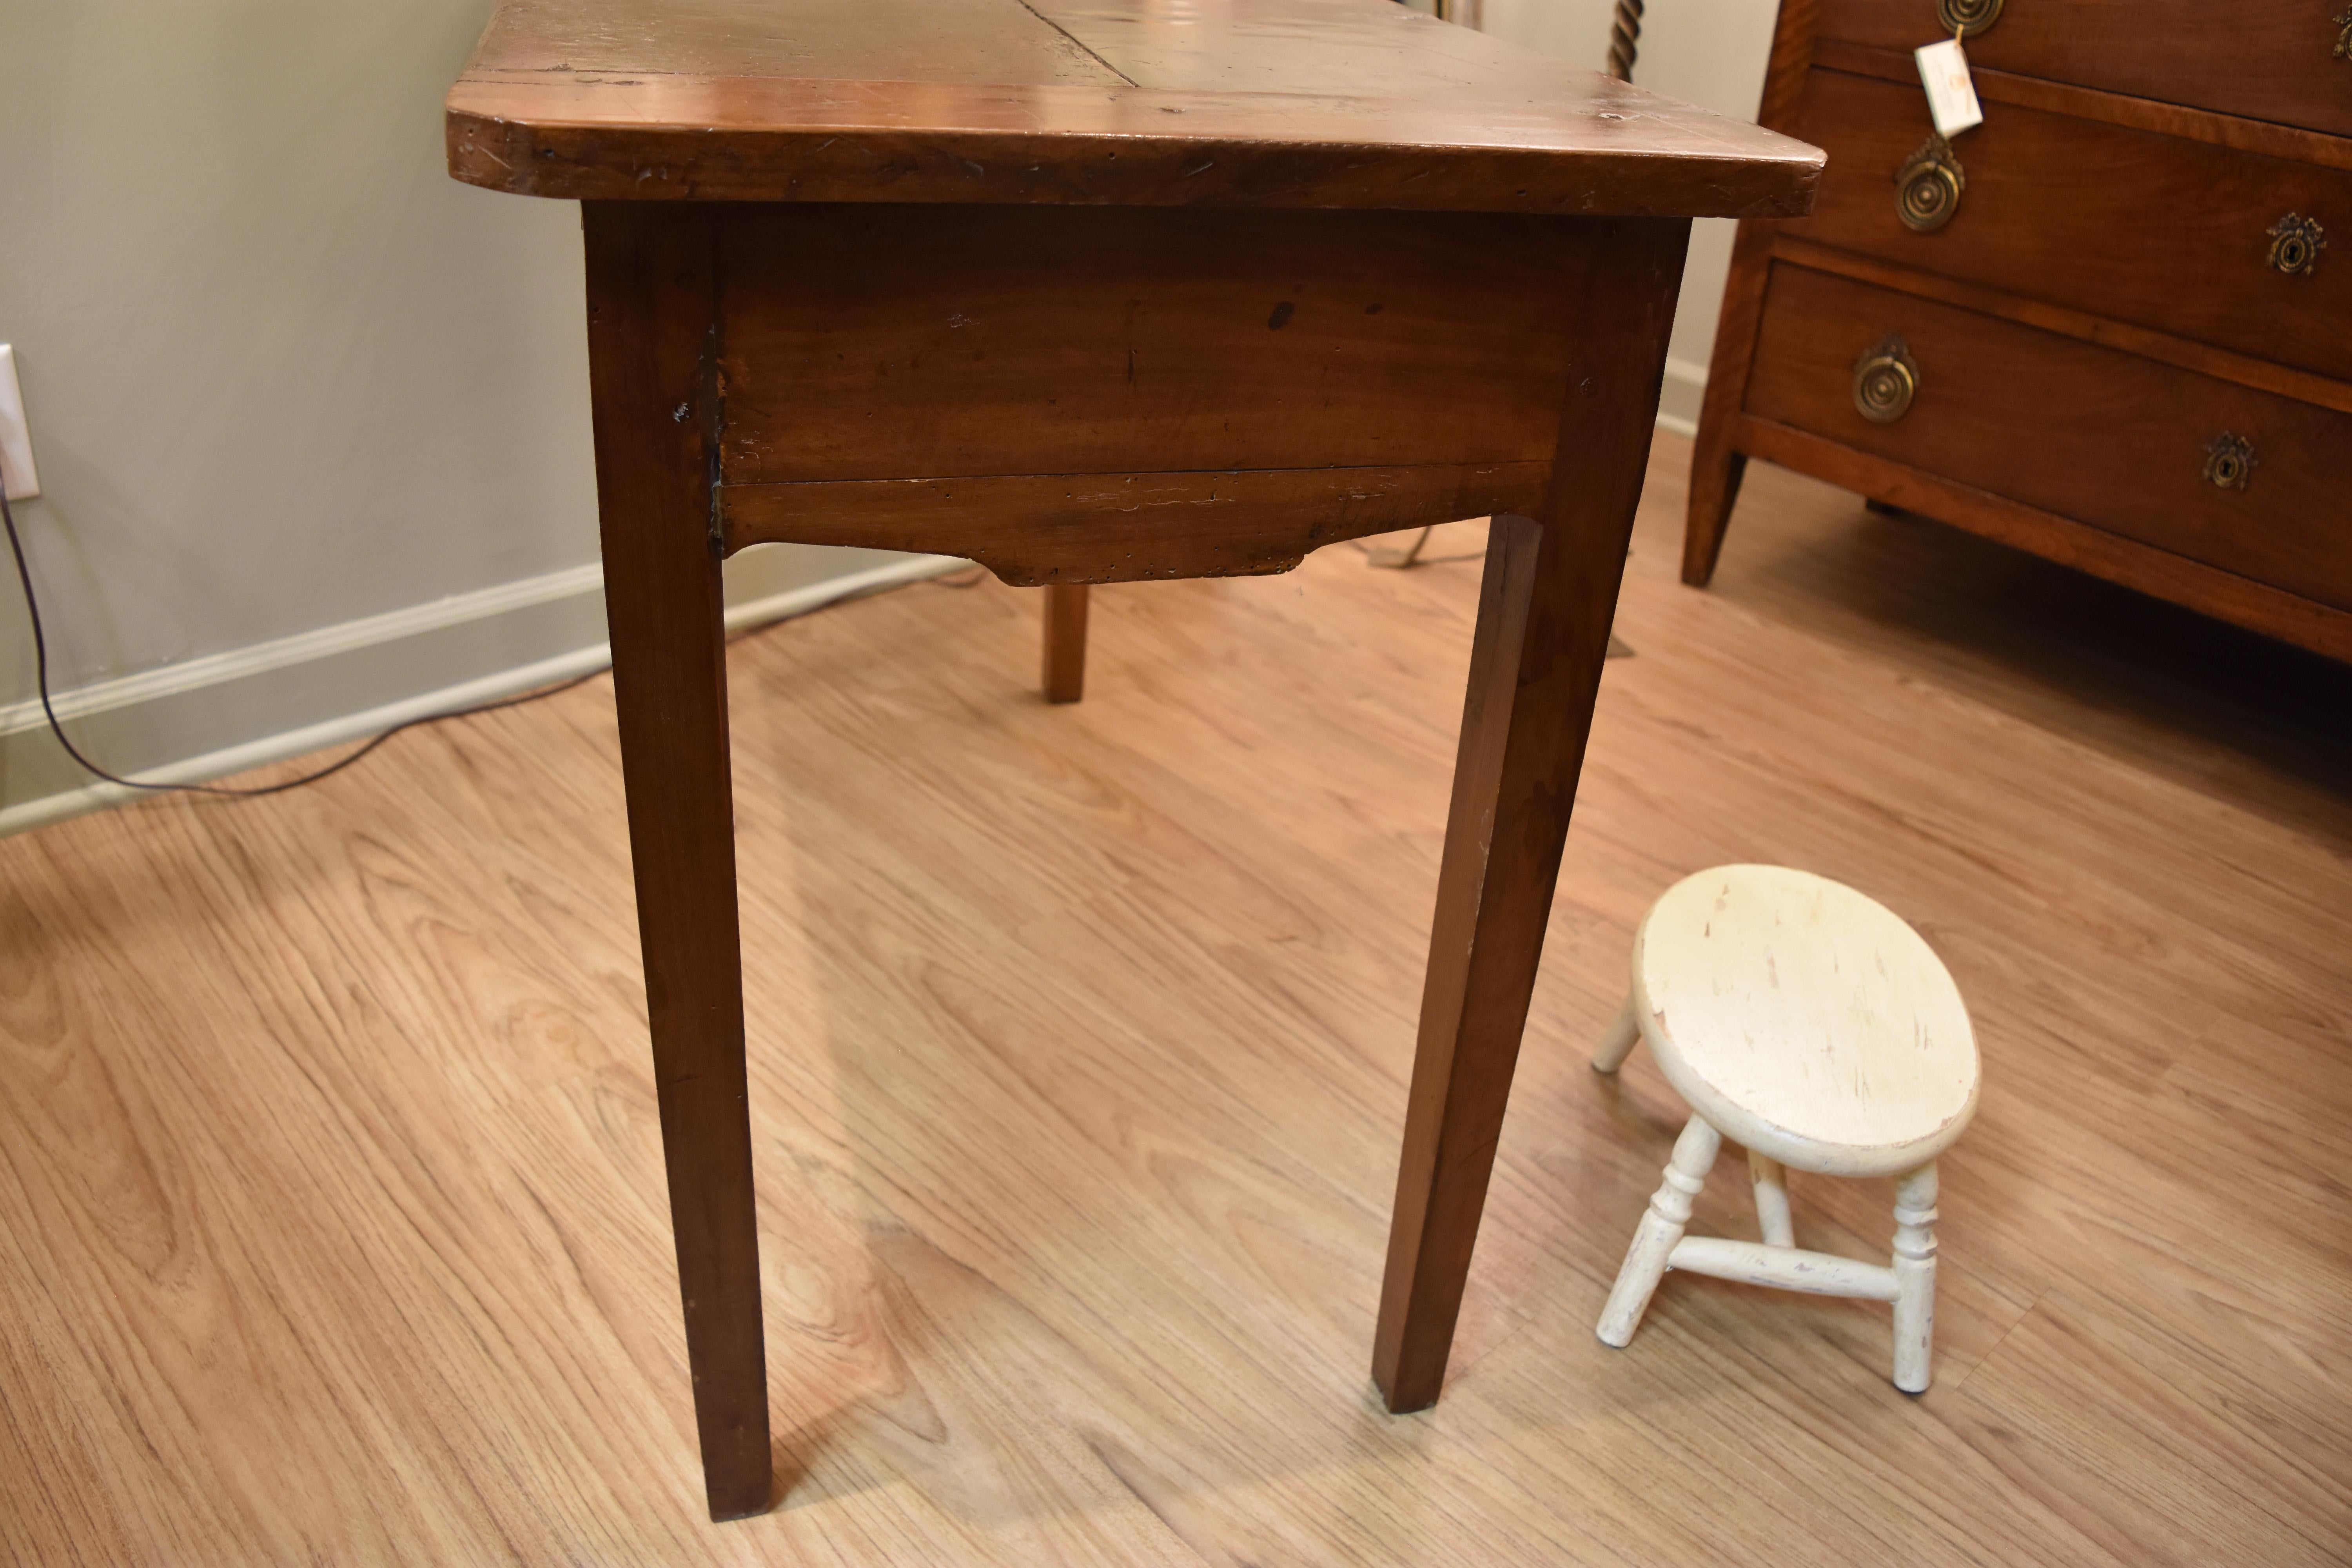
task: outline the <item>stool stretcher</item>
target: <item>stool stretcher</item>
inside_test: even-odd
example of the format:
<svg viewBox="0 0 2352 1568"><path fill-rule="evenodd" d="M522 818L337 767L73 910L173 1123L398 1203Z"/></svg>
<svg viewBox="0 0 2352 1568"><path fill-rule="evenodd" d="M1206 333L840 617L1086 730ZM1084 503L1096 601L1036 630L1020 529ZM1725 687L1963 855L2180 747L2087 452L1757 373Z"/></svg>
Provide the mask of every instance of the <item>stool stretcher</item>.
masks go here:
<svg viewBox="0 0 2352 1568"><path fill-rule="evenodd" d="M1898 1287L1894 1268L1833 1255L1728 1238L1686 1236L1676 1243L1668 1258L1667 1268L1750 1284L1816 1294L1890 1301L1897 1300Z"/></svg>

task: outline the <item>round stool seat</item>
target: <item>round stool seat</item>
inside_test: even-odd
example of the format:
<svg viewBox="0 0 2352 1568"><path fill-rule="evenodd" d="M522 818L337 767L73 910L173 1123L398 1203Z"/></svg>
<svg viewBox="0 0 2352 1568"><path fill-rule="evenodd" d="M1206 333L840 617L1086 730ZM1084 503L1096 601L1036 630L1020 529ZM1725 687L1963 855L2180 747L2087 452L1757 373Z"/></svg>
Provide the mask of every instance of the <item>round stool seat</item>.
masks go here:
<svg viewBox="0 0 2352 1568"><path fill-rule="evenodd" d="M1927 943L1901 919L1862 893L1818 876L1777 866L1731 865L1696 874L1671 887L1644 917L1633 947L1631 1010L1664 1075L1693 1109L1737 1143L1800 1169L1853 1177L1897 1173L1930 1162L1961 1134L1978 1101L1979 1061L1972 1028L1958 990Z"/></svg>

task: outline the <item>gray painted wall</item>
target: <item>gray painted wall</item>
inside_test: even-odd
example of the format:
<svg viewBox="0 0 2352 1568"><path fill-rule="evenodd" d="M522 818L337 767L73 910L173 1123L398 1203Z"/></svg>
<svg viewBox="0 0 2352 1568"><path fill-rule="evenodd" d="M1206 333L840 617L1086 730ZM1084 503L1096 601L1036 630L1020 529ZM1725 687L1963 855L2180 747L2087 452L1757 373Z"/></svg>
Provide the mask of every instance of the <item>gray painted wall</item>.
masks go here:
<svg viewBox="0 0 2352 1568"><path fill-rule="evenodd" d="M439 102L486 18L488 0L0 0L0 338L16 345L45 492L18 512L55 623L58 683L73 687L595 560L576 208L462 188L443 173ZM30 694L30 670L21 614L0 615L0 701Z"/></svg>
<svg viewBox="0 0 2352 1568"><path fill-rule="evenodd" d="M577 207L461 187L445 173L439 103L487 18L491 0L0 0L0 340L16 347L44 493L16 509L51 632L52 678L86 746L113 769L195 777L362 732L387 719L487 696L593 662L602 637ZM0 832L120 798L89 783L39 727L30 635L12 584L0 584ZM776 548L730 562L730 597L788 612L822 598L825 580L885 566L883 552Z"/></svg>

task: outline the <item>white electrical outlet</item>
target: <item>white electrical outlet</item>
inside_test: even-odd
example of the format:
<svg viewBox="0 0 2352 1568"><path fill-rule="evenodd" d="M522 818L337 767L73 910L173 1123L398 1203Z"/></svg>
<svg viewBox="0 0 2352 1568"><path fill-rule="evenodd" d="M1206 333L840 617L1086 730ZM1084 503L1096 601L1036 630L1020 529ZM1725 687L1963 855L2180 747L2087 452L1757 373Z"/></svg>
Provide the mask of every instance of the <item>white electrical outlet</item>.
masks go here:
<svg viewBox="0 0 2352 1568"><path fill-rule="evenodd" d="M0 343L0 481L4 481L6 498L13 501L38 496L39 488L25 408L11 345Z"/></svg>

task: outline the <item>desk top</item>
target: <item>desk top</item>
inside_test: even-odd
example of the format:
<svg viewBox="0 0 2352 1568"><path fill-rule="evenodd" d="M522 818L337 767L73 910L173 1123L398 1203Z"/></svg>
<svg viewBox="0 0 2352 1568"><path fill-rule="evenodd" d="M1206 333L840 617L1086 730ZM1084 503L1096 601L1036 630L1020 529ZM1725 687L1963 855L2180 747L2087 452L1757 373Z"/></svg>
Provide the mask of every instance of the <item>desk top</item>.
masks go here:
<svg viewBox="0 0 2352 1568"><path fill-rule="evenodd" d="M1823 156L1812 147L1375 0L505 0L446 104L449 166L458 179L501 191L566 198L934 202L1481 210L1618 216L1791 216L1809 210Z"/></svg>

